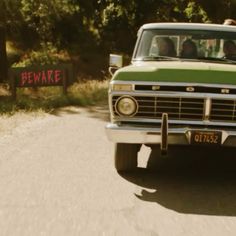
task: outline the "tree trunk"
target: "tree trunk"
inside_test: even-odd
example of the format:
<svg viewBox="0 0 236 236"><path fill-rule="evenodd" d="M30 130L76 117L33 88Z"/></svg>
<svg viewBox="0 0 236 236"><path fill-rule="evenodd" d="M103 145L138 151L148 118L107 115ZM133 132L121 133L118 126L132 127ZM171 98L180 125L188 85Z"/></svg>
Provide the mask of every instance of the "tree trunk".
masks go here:
<svg viewBox="0 0 236 236"><path fill-rule="evenodd" d="M6 44L6 32L4 28L0 26L0 83L1 83L7 80L8 74L8 65L7 61Z"/></svg>

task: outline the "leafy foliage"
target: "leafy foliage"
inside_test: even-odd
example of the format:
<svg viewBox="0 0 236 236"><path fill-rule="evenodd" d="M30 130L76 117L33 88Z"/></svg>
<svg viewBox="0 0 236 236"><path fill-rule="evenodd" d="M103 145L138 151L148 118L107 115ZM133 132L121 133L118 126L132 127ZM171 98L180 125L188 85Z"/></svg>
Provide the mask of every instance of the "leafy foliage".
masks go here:
<svg viewBox="0 0 236 236"><path fill-rule="evenodd" d="M51 43L46 43L48 44L42 44L42 48L40 50L36 51L30 51L30 53L24 55L20 62L16 63L11 66L16 67L24 67L36 65L41 64L39 65L43 65L50 64L48 65L58 64L59 62L58 53L57 48L53 47Z"/></svg>
<svg viewBox="0 0 236 236"><path fill-rule="evenodd" d="M187 7L184 12L186 13L186 15L190 22L204 22L208 21L208 17L206 12L202 9L202 7L197 4L198 3L192 1L188 3Z"/></svg>
<svg viewBox="0 0 236 236"><path fill-rule="evenodd" d="M152 22L204 22L209 21L215 23L222 23L225 18L233 18L236 14L236 1L232 0L157 0L92 0L88 1L80 0L0 0L0 23L6 27L7 31L7 37L18 44L26 51L32 50L32 52L27 54L31 61L29 63L51 61L44 49L51 51L52 47L58 50L66 50L73 56L70 58L79 58L84 64L89 63L96 64L97 58L89 55L100 55L100 59L106 57L109 52L117 52L130 55L132 51L136 37L137 30L142 24ZM28 65L28 60L23 57L23 64ZM50 43L51 47L44 47ZM103 63L108 62L103 59Z"/></svg>
<svg viewBox="0 0 236 236"><path fill-rule="evenodd" d="M70 0L56 0L52 1L44 0L21 0L21 12L25 22L27 23L29 27L33 29L38 35L41 40L46 41L53 41L54 33L55 35L56 24L63 19L71 18L75 14L79 11L79 6Z"/></svg>

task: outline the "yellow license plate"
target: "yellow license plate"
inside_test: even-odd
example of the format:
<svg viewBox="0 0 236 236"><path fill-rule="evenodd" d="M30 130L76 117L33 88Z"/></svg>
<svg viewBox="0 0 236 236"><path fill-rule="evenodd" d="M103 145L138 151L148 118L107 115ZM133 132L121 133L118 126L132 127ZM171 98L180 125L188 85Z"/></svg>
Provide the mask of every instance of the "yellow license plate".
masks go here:
<svg viewBox="0 0 236 236"><path fill-rule="evenodd" d="M221 143L222 133L218 131L213 131L209 132L203 131L192 131L191 134L191 144L197 144L214 145L220 145Z"/></svg>

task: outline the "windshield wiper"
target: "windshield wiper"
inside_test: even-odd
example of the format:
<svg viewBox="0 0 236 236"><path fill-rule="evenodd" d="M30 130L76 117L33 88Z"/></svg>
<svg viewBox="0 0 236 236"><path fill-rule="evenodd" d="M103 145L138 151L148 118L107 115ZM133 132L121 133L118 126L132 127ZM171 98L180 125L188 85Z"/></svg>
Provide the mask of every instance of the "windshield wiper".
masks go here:
<svg viewBox="0 0 236 236"><path fill-rule="evenodd" d="M236 60L228 59L229 58L224 58L206 57L188 58L178 57L160 56L144 56L146 57L141 57L136 59L136 61L193 61L193 62L195 61L214 62L212 61L221 63L219 62L225 63L236 64Z"/></svg>
<svg viewBox="0 0 236 236"><path fill-rule="evenodd" d="M222 63L226 62L228 63L235 64L236 62L236 60L234 60L227 58L222 57L224 58L207 57L202 57L198 59L201 60L206 61L213 62L211 61L218 62L224 62Z"/></svg>
<svg viewBox="0 0 236 236"><path fill-rule="evenodd" d="M136 60L151 61L158 61L165 60L169 61L169 60L173 61L171 60L175 61L179 61L180 59L176 57L162 56L144 56L146 57L139 58Z"/></svg>
<svg viewBox="0 0 236 236"><path fill-rule="evenodd" d="M236 60L234 60L226 58L220 58L221 61L228 62L234 64L236 63Z"/></svg>

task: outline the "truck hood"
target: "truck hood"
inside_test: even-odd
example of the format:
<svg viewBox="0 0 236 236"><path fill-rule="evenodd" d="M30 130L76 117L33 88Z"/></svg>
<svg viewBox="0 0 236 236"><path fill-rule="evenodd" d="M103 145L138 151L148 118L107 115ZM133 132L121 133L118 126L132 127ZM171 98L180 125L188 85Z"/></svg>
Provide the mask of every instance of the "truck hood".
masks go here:
<svg viewBox="0 0 236 236"><path fill-rule="evenodd" d="M236 85L236 64L231 64L211 63L201 62L171 61L159 62L139 62L129 66L117 70L113 77L113 80L130 81L140 81L163 82L174 82L197 83L220 84L229 84Z"/></svg>

